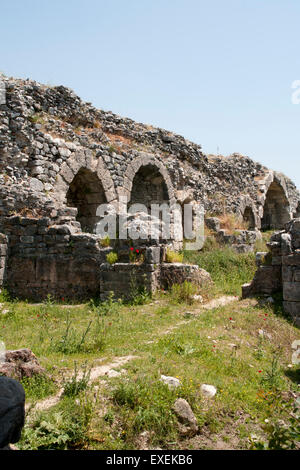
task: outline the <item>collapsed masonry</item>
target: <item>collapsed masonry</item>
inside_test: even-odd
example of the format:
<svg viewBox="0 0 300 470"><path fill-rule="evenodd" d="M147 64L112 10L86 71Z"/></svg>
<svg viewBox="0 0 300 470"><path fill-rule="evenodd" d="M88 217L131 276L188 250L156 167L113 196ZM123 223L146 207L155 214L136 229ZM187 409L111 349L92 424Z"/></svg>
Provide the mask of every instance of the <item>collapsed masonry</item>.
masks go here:
<svg viewBox="0 0 300 470"><path fill-rule="evenodd" d="M22 298L39 300L50 294L56 297L86 298L99 294L99 288L104 297L109 285L119 286L117 271L136 270L136 276L139 280L147 278L146 287L152 290L164 283L164 268L156 268L164 262L166 247L174 244L174 240L148 241L137 246L145 253L143 267L128 268L115 265L108 269L105 257L112 248L104 248L95 232L99 217L96 211L102 203L110 203L118 213L121 199L126 196L130 204L143 204L148 208L150 204L201 203L212 216L226 212L235 214L238 219L247 223L250 230L254 234L261 229L280 229L294 216L299 216L300 196L293 182L283 175L272 171L246 157L236 154L228 157L205 155L199 146L178 135L97 109L82 101L70 90L62 86L48 87L32 81L3 78L6 100L0 107L0 281L12 294ZM160 248L159 263L150 263L150 248ZM255 235L242 234L239 244L246 245ZM114 246L120 253L130 248L124 241L124 246ZM125 258L120 264L129 264ZM145 276L140 276L140 270L144 270Z"/></svg>
<svg viewBox="0 0 300 470"><path fill-rule="evenodd" d="M282 292L284 309L292 318L297 326L300 326L300 217L288 223L284 231L275 232L272 236L268 245L270 252L257 253L257 261L258 269L251 284L245 284L242 289L243 293L243 297L260 294L270 295L278 292Z"/></svg>

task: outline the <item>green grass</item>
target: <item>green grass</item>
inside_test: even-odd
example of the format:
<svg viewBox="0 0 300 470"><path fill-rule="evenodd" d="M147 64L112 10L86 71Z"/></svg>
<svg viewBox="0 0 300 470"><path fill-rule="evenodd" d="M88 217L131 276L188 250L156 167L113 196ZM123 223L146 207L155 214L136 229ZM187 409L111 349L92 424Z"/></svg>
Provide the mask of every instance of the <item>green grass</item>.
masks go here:
<svg viewBox="0 0 300 470"><path fill-rule="evenodd" d="M289 420L289 401L292 393L298 393L296 366L290 367L293 341L299 338L299 331L283 316L280 298L275 297L275 305L262 305L254 300L237 300L225 306L209 310L201 310L201 304L188 302L185 298L175 303L171 293L160 294L127 304L110 300L102 303L94 301L78 306L69 306L53 303L50 299L41 305L31 305L25 302L12 302L5 295L2 301L8 313L0 315L0 339L5 342L7 349L27 347L33 350L46 372L46 377L24 380L27 404L33 403L52 395L62 388L65 392L57 405L43 412L29 411L19 448L24 449L134 449L139 446L140 432L149 431L149 446L165 449L180 448L214 448L216 440L220 440L235 448L259 447L264 442L280 444L280 439L290 440L273 426L274 439L268 439L268 430L264 429L265 421ZM240 283L250 282L254 269L254 255L239 255L229 250L216 249L202 253L185 253L185 257L211 272L216 288L210 295L240 293ZM177 419L172 408L177 397L185 398L193 408L201 433L192 440L182 438L178 432ZM92 384L88 383L90 369L128 355L135 357L122 366L123 373L115 378L102 377ZM160 380L161 374L178 377L182 386L171 392ZM203 383L214 385L218 389L215 398L209 401L201 396L200 388ZM258 332L261 328L270 335L262 338ZM259 435L258 443L253 443L252 434ZM85 371L80 377L79 366ZM79 365L74 371L74 363Z"/></svg>
<svg viewBox="0 0 300 470"><path fill-rule="evenodd" d="M193 264L197 264L203 269L209 272L216 286L215 294L221 293L237 295L241 294L241 285L250 281L253 277L256 269L254 253L240 254L237 253L229 247L220 248L222 247L215 247L211 250L201 252L185 251L184 256L185 261Z"/></svg>

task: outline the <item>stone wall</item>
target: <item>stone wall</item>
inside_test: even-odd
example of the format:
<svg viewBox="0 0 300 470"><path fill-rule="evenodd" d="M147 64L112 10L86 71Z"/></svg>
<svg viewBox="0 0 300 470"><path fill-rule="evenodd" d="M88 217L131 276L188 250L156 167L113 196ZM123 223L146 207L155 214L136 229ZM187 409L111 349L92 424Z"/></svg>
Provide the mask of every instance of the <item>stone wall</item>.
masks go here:
<svg viewBox="0 0 300 470"><path fill-rule="evenodd" d="M165 187L170 201L176 199L183 203L187 199L202 202L208 212L217 214L226 210L243 216L247 208L251 208L256 227L260 228L266 201L272 193L269 189L273 183L279 186L278 201L288 201L284 217L279 217L279 222L297 212L300 196L294 184L285 176L270 170L250 159L239 154L234 154L228 157L205 155L200 146L176 134L93 108L89 103L84 103L70 90L64 87L47 87L32 81L5 78L6 104L0 106L0 216L28 210L33 210L48 216L54 205L60 208L74 203L68 192L79 171L88 170L98 179L97 183L102 185L105 198L108 202L117 202L122 194L130 198L133 185L135 195L140 202L143 192L137 195L134 180L141 167L152 165L163 179L161 188ZM138 184L147 187L147 177L142 170ZM276 208L270 200L266 208ZM163 198L157 193L158 200Z"/></svg>
<svg viewBox="0 0 300 470"><path fill-rule="evenodd" d="M1 233L0 234L0 289L5 284L7 271L7 263L8 253L7 236Z"/></svg>
<svg viewBox="0 0 300 470"><path fill-rule="evenodd" d="M62 86L48 87L29 80L4 79L7 103L0 105L0 233L7 237L7 244L2 242L1 256L0 281L3 274L5 284L13 295L23 298L40 300L50 294L56 297L86 298L99 294L100 266L104 265L106 253L99 244L99 238L93 234L98 220L97 209L102 202L110 203L118 210L121 199L126 196L129 201L143 203L148 207L152 201L173 203L201 202L209 213L218 214L229 211L252 223L254 229L260 228L261 223L279 228L299 210L300 195L292 181L280 173L275 172L237 153L227 157L204 154L200 146L185 139L179 135L96 109L88 103L84 103L74 92ZM145 270L148 284L154 285L153 274L149 266L156 263L147 261ZM131 271L138 268L126 267Z"/></svg>
<svg viewBox="0 0 300 470"><path fill-rule="evenodd" d="M259 294L263 294L270 295L276 292L282 292L284 309L292 318L296 325L300 326L300 217L288 223L284 231L274 233L271 238L268 244L270 251L269 253L257 253L257 261L258 269L252 283L243 285L243 297Z"/></svg>
<svg viewBox="0 0 300 470"><path fill-rule="evenodd" d="M6 262L6 275L4 281L4 285L12 295L22 299L37 301L47 298L48 294L57 299L86 299L99 295L99 276L100 265L105 261L108 250L101 248L98 238L93 235L76 232L76 228L71 225L51 225L49 218L31 218L9 217L2 220L1 230L7 234L9 252L9 256ZM2 252L6 252L6 245L0 245Z"/></svg>

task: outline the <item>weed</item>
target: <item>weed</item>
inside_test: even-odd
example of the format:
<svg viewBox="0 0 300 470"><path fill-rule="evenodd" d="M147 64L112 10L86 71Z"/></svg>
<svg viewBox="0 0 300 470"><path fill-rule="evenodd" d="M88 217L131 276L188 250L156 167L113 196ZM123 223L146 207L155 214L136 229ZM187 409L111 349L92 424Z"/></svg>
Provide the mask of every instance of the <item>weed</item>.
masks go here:
<svg viewBox="0 0 300 470"><path fill-rule="evenodd" d="M26 424L23 430L21 441L17 445L22 450L56 450L77 449L84 448L88 441L88 431L93 409L93 405L90 399L86 396L80 398L79 403L70 398L66 398L59 403L58 407L54 407L49 411L37 414L34 420Z"/></svg>
<svg viewBox="0 0 300 470"><path fill-rule="evenodd" d="M110 247L111 243L110 237L107 234L107 236L100 240L99 242L101 247Z"/></svg>
<svg viewBox="0 0 300 470"><path fill-rule="evenodd" d="M118 254L114 252L110 252L110 253L106 255L106 259L109 264L112 265L116 263L117 263L118 259Z"/></svg>
<svg viewBox="0 0 300 470"><path fill-rule="evenodd" d="M31 378L25 377L21 380L26 395L26 399L34 399L39 400L44 398L50 395L54 394L57 388L54 381L50 378L45 375L35 375Z"/></svg>
<svg viewBox="0 0 300 470"><path fill-rule="evenodd" d="M82 332L81 337L75 330L72 326L72 322L70 318L69 312L67 312L66 327L65 331L60 339L53 343L51 341L53 350L65 354L73 354L81 351L83 348L92 323L92 319L88 324L87 328Z"/></svg>
<svg viewBox="0 0 300 470"><path fill-rule="evenodd" d="M183 261L184 255L181 253L175 252L171 250L167 250L166 255L166 262L169 263L182 263Z"/></svg>
<svg viewBox="0 0 300 470"><path fill-rule="evenodd" d="M192 283L187 281L185 281L181 284L176 284L172 285L170 292L170 296L171 300L175 303L183 303L192 304L194 301L194 297L198 291L198 287Z"/></svg>
<svg viewBox="0 0 300 470"><path fill-rule="evenodd" d="M80 374L77 367L77 363L75 361L74 367L74 371L73 375L70 380L64 381L63 388L63 395L69 397L73 397L77 396L81 392L87 389L90 377L90 368L89 370L86 363L82 368L82 373Z"/></svg>

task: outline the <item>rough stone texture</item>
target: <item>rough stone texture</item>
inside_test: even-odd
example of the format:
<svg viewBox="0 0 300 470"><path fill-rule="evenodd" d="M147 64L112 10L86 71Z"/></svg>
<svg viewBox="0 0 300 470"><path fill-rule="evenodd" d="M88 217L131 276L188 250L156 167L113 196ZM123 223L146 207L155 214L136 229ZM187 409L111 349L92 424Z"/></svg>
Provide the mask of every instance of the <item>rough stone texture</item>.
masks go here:
<svg viewBox="0 0 300 470"><path fill-rule="evenodd" d="M143 203L148 207L151 202L183 205L190 202L202 203L206 211L218 215L225 211L234 213L242 220L246 220L253 232L261 226L281 229L284 223L300 210L300 196L294 184L282 174L272 171L244 156L237 154L226 157L203 154L200 146L166 130L142 124L95 108L81 100L73 91L62 86L48 87L32 81L3 78L6 94L6 103L0 105L0 281L13 295L38 301L50 294L56 297L87 298L99 293L100 267L105 261L106 252L99 245L99 237L94 234L99 217L96 213L99 204L106 201L118 211L122 197L126 196L130 202ZM238 242L227 239L241 251L248 251L251 244L241 233ZM294 243L300 243L298 234ZM154 260L146 264L157 264Z"/></svg>
<svg viewBox="0 0 300 470"><path fill-rule="evenodd" d="M201 393L205 396L209 398L213 398L216 394L217 393L217 389L214 386L206 384L202 384L200 388L201 389Z"/></svg>
<svg viewBox="0 0 300 470"><path fill-rule="evenodd" d="M227 230L221 228L221 221L216 216L211 218L206 218L205 221L206 226L215 234L215 237L218 242L223 245L229 245L239 253L243 253L252 252L254 248L255 243L262 238L261 232L258 230L254 230L256 225L253 221L253 230L245 230L237 229L233 234L229 234Z"/></svg>
<svg viewBox="0 0 300 470"><path fill-rule="evenodd" d="M300 218L293 220L287 224L285 231L275 232L272 236L268 245L270 254L262 253L257 253L257 261L258 269L251 284L246 284L242 287L243 297L259 294L271 294L277 291L282 291L283 295L283 305L285 310L293 319L296 325L300 327L300 251L299 247L300 233Z"/></svg>
<svg viewBox="0 0 300 470"><path fill-rule="evenodd" d="M160 283L163 288L168 289L174 284L181 284L185 281L190 282L202 288L204 285L212 283L212 280L209 273L197 265L191 265L179 263L162 263L160 267Z"/></svg>
<svg viewBox="0 0 300 470"><path fill-rule="evenodd" d="M173 408L176 415L181 424L180 428L180 433L183 435L193 435L198 432L198 428L197 421L191 408L189 404L185 399L180 398L176 400Z"/></svg>
<svg viewBox="0 0 300 470"><path fill-rule="evenodd" d="M18 442L21 436L21 432L24 425L25 415L25 393L21 384L10 378L0 376L0 449L4 448L10 444Z"/></svg>
<svg viewBox="0 0 300 470"><path fill-rule="evenodd" d="M159 287L159 276L160 270L152 264L117 263L112 265L104 262L100 267L100 297L102 301L109 297L111 292L118 296L118 298L129 300L135 295L138 295L143 289L153 294Z"/></svg>
<svg viewBox="0 0 300 470"><path fill-rule="evenodd" d="M161 375L160 381L166 385L167 385L170 390L173 390L181 386L181 381L180 383L179 379L178 379L174 377Z"/></svg>
<svg viewBox="0 0 300 470"><path fill-rule="evenodd" d="M30 349L25 348L18 350L10 351L6 351L5 362L0 364L0 374L9 377L17 379L21 379L25 377L31 377L37 374L44 374L45 370L41 367L36 357Z"/></svg>

